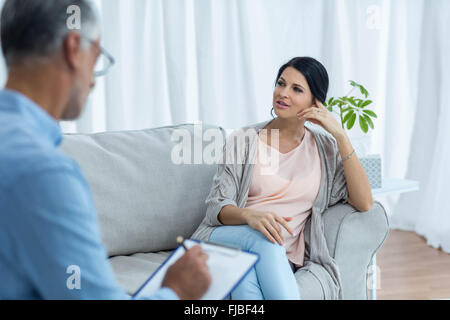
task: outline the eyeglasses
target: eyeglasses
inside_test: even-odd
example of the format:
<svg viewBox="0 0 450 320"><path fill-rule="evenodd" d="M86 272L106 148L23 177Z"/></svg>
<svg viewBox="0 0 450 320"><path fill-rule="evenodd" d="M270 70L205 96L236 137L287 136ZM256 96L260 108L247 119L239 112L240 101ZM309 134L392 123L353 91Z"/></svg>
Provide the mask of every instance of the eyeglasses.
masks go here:
<svg viewBox="0 0 450 320"><path fill-rule="evenodd" d="M98 46L100 50L100 54L98 58L94 67L94 77L98 77L106 75L109 69L115 64L115 60L113 56L104 48L94 40L81 36L91 43Z"/></svg>
<svg viewBox="0 0 450 320"><path fill-rule="evenodd" d="M97 77L103 76L107 74L108 70L115 64L115 60L114 57L101 46L99 45L100 50L100 54L95 65L94 70L94 76Z"/></svg>

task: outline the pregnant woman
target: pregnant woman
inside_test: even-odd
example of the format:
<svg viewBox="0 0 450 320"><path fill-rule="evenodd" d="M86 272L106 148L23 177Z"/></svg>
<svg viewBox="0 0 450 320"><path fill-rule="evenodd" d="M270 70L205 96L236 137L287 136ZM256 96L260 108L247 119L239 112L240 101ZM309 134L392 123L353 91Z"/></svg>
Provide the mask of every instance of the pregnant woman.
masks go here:
<svg viewBox="0 0 450 320"><path fill-rule="evenodd" d="M342 298L338 269L334 261L329 255L323 231L321 215L328 207L340 201L347 202L362 212L368 211L373 204L370 185L366 174L345 132L340 125L323 105L328 89L328 76L323 64L309 57L298 57L292 59L280 68L276 80L271 112L277 115L272 120L242 128L230 135L224 148L224 159L214 177L211 191L206 201L207 207L206 216L192 238L236 246L259 254L260 260L245 278L231 293L232 299L299 299L301 295L298 288L294 273L305 264L305 243L304 228L307 221L311 219L308 259L324 268L330 274L332 297ZM242 158L241 162L234 160L237 154ZM313 128L307 121L321 127Z"/></svg>

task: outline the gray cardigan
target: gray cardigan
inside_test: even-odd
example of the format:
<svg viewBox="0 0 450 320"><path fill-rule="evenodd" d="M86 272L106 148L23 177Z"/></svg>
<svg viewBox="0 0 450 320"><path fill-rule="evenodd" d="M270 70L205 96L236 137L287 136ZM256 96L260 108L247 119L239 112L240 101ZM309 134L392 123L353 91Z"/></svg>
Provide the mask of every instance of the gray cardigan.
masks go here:
<svg viewBox="0 0 450 320"><path fill-rule="evenodd" d="M341 201L347 202L348 196L345 177L340 155L336 141L331 135L321 128L308 124L304 124L313 134L320 154L322 175L319 192L312 208L312 214L308 217L310 223L306 223L304 232L305 240L305 262L301 269L310 271L319 279L324 290L326 299L342 299L342 293L339 270L336 263L329 253L323 229L322 214L329 207ZM192 236L193 239L208 241L213 230L218 226L224 225L218 220L218 215L222 207L230 204L243 209L247 201L256 151L258 132L273 120L270 120L245 127L232 133L226 140L223 150L223 161L218 166L218 170L214 177L211 190L206 200L207 209L205 218ZM246 143L235 143L239 138Z"/></svg>

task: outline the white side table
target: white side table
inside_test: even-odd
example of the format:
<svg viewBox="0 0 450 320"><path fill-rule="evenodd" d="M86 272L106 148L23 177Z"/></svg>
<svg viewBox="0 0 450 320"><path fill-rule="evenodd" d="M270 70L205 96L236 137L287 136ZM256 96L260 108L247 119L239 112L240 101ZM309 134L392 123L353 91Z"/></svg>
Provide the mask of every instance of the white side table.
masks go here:
<svg viewBox="0 0 450 320"><path fill-rule="evenodd" d="M382 188L372 189L372 194L375 200L378 197L393 194L397 194L407 192L415 191L419 190L419 183L418 181L402 179L384 178L382 180ZM377 275L376 254L375 254L369 267L368 275L369 289L369 300L376 300L377 280Z"/></svg>

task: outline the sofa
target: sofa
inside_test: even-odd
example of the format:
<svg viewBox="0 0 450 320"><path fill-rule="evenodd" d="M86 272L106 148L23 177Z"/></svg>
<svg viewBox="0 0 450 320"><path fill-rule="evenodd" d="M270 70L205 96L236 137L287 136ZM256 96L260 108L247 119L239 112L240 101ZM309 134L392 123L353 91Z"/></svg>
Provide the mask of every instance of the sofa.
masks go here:
<svg viewBox="0 0 450 320"><path fill-rule="evenodd" d="M225 129L211 125L190 123L141 130L87 134L65 134L61 149L79 164L90 186L97 212L101 236L118 282L129 294L133 294L170 254L177 246L176 237L180 235L189 239L201 222L206 211L205 200L209 192L213 177L217 169L217 163L176 164L172 161L174 149L182 141L174 139L174 132L189 133L191 140L187 145L194 149L209 144L204 134L208 129L218 130L226 137ZM369 212L358 212L350 205L341 203L329 208L323 215L324 227L328 248L340 268L344 299L368 299L368 269L373 257L386 238L389 228L386 212L380 203L376 202ZM302 299L324 299L324 293L321 287L320 279L304 272L300 268L295 274ZM310 226L307 222L305 230Z"/></svg>

